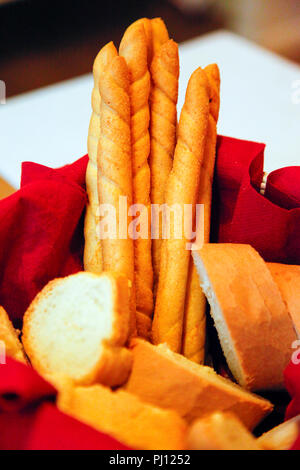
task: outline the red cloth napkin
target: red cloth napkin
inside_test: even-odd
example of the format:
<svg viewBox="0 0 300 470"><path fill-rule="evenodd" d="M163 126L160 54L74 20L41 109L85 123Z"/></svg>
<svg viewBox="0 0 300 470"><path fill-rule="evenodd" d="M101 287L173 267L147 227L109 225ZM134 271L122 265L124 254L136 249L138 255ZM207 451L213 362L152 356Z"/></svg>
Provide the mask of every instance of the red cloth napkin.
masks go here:
<svg viewBox="0 0 300 470"><path fill-rule="evenodd" d="M0 365L0 450L74 450L78 449L83 450L103 449L110 450L127 450L128 448L110 436L103 434L63 413L55 406L56 390L36 373L32 368L7 357L7 363Z"/></svg>
<svg viewBox="0 0 300 470"><path fill-rule="evenodd" d="M83 212L86 204L85 181L85 173L88 157L86 156L71 165L55 170L33 163L23 163L22 170L21 189L9 197L0 201L0 303L6 310L11 318L17 324L17 320L21 320L26 309L35 296L51 279L73 273L82 269L83 230Z"/></svg>
<svg viewBox="0 0 300 470"><path fill-rule="evenodd" d="M265 145L221 136L218 140L216 171L216 182L220 211L217 230L219 242L247 243L252 245L262 256L266 261L281 262L300 265L300 167L290 167L281 169L271 173L268 177L265 197L258 192L263 176L263 156Z"/></svg>

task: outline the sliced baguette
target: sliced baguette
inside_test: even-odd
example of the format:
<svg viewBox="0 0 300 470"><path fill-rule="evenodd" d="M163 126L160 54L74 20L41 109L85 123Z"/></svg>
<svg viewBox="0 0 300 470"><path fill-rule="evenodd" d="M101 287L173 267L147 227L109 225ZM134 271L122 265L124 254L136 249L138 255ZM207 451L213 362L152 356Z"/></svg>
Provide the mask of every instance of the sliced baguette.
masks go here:
<svg viewBox="0 0 300 470"><path fill-rule="evenodd" d="M183 356L173 352L164 344L155 346L140 339L133 339L130 346L133 353L133 363L132 372L126 385L126 390L135 394L145 401L161 407L175 410L189 422L207 415L215 411L230 411L236 414L248 429L254 428L261 420L266 415L272 410L272 403L244 390L239 386L216 374L212 368L194 363Z"/></svg>
<svg viewBox="0 0 300 470"><path fill-rule="evenodd" d="M300 430L300 416L297 416L273 428L269 431L260 436L257 440L258 444L265 450L289 450L292 446L296 440L299 434Z"/></svg>
<svg viewBox="0 0 300 470"><path fill-rule="evenodd" d="M67 389L65 393L62 393L58 401L58 405L63 411L103 432L110 434L125 444L135 449L155 450L162 449L184 449L187 429L186 423L182 420L176 412L169 410L163 410L157 407L144 403L137 397L125 391L113 391L100 385L95 385L91 387L76 387L72 389Z"/></svg>
<svg viewBox="0 0 300 470"><path fill-rule="evenodd" d="M296 336L291 319L278 288L271 275L264 261L251 245L235 244L205 244L201 250L193 252L193 256L200 280L200 284L207 298L211 308L211 312L228 365L238 383L249 390L279 389L283 388L283 373L284 369L291 359L293 342Z"/></svg>
<svg viewBox="0 0 300 470"><path fill-rule="evenodd" d="M14 328L5 310L0 306L0 352L2 352L6 355L14 359L24 363L28 363L27 362L22 345L19 339L19 331Z"/></svg>
<svg viewBox="0 0 300 470"><path fill-rule="evenodd" d="M297 332L300 336L300 265L288 265L277 263L266 263L281 293L283 299L288 309Z"/></svg>
<svg viewBox="0 0 300 470"><path fill-rule="evenodd" d="M128 280L123 276L107 273L99 275L83 272L52 281L39 293L30 306L24 316L23 341L25 349L35 369L57 385L66 381L73 383L86 385L99 382L112 386L122 384L127 378L130 371L132 361L131 354L124 346L128 338L130 317L129 306L129 293Z"/></svg>
<svg viewBox="0 0 300 470"><path fill-rule="evenodd" d="M215 412L215 413L194 422L189 430L187 438L187 447L191 450L262 450L254 436L250 433L236 416L230 413Z"/></svg>

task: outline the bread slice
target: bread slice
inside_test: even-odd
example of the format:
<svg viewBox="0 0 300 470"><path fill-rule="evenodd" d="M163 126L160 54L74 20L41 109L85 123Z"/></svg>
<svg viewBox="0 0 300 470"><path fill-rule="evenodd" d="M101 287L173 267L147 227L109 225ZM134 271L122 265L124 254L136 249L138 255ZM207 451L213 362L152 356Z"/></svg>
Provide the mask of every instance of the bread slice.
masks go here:
<svg viewBox="0 0 300 470"><path fill-rule="evenodd" d="M289 450L292 446L296 440L299 434L300 430L300 415L285 422L265 433L257 439L258 444L265 450Z"/></svg>
<svg viewBox="0 0 300 470"><path fill-rule="evenodd" d="M133 363L132 372L126 385L126 390L135 394L145 401L161 407L175 410L189 422L207 415L216 411L230 411L236 414L248 429L253 429L272 409L272 403L244 390L239 386L216 374L212 368L194 363L183 356L173 352L164 344L155 346L140 339L133 339L130 346L133 353Z"/></svg>
<svg viewBox="0 0 300 470"><path fill-rule="evenodd" d="M144 403L137 397L125 391L113 391L100 385L95 385L91 387L78 387L68 390L59 397L58 404L61 410L103 432L108 433L133 449L157 450L168 449L177 450L185 448L185 440L187 428L186 424L175 411L163 410L157 407Z"/></svg>
<svg viewBox="0 0 300 470"><path fill-rule="evenodd" d="M34 367L40 373L56 383L68 380L72 383L86 385L99 382L112 386L122 384L127 378L130 371L132 361L131 354L124 346L128 338L130 317L129 308L129 291L128 280L123 276L110 273L104 273L100 275L85 272L81 272L64 278L53 280L39 293L30 306L24 316L23 341L25 349Z"/></svg>
<svg viewBox="0 0 300 470"><path fill-rule="evenodd" d="M237 244L205 244L201 250L193 252L193 257L199 276L201 286L208 300L223 351L230 369L238 383L249 390L278 389L283 388L283 372L292 355L292 343L297 338L292 322L279 290L271 275L267 265L254 248L249 245Z"/></svg>
<svg viewBox="0 0 300 470"><path fill-rule="evenodd" d="M27 362L22 345L19 339L19 331L14 328L5 310L0 306L0 353L2 352L6 355L14 359L24 363L28 363Z"/></svg>
<svg viewBox="0 0 300 470"><path fill-rule="evenodd" d="M187 447L191 450L262 450L254 436L250 433L236 416L230 413L215 412L215 413L194 422L189 430L187 438Z"/></svg>
<svg viewBox="0 0 300 470"><path fill-rule="evenodd" d="M279 289L290 314L295 327L300 336L300 266L296 265L288 265L277 263L266 263Z"/></svg>

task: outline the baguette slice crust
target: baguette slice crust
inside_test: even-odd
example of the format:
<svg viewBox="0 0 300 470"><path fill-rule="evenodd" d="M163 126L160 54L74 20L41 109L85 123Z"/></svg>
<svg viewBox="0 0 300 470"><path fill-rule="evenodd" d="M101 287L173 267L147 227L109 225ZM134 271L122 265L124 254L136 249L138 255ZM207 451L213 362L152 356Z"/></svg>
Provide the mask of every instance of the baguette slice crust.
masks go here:
<svg viewBox="0 0 300 470"><path fill-rule="evenodd" d="M268 450L289 450L292 446L296 440L299 434L300 430L300 417L299 415L273 428L269 431L260 436L257 440L259 444L263 449Z"/></svg>
<svg viewBox="0 0 300 470"><path fill-rule="evenodd" d="M19 339L19 332L15 329L6 312L1 306L0 309L0 343L2 342L4 346L4 353L8 356L23 363L27 363L27 362L22 345Z"/></svg>
<svg viewBox="0 0 300 470"><path fill-rule="evenodd" d="M300 266L296 265L288 265L277 263L266 263L281 293L283 299L287 307L290 314L295 327L299 337L300 333Z"/></svg>
<svg viewBox="0 0 300 470"><path fill-rule="evenodd" d="M155 346L140 339L133 339L130 346L133 353L133 363L132 372L126 385L126 390L137 395L143 400L163 408L172 409L189 422L207 415L218 410L235 413L248 429L253 429L267 414L271 412L273 407L270 402L246 391L229 380L217 375L212 368L194 363L183 356L173 352L164 344Z"/></svg>
<svg viewBox="0 0 300 470"><path fill-rule="evenodd" d="M90 273L81 272L67 277L51 281L36 297L25 313L23 331L23 342L25 350L31 361L34 368L49 380L58 384L68 380L70 383L86 385L99 382L112 386L123 384L127 379L132 365L131 353L123 347L128 338L130 317L129 306L129 290L128 281L124 276L108 273L97 275Z"/></svg>
<svg viewBox="0 0 300 470"><path fill-rule="evenodd" d="M285 306L278 288L271 275L264 261L251 245L235 244L205 244L201 250L192 252L199 276L201 286L208 300L223 351L230 369L239 384L250 390L279 389L283 387L283 372L292 355L292 343L297 337L289 314Z"/></svg>
<svg viewBox="0 0 300 470"><path fill-rule="evenodd" d="M76 387L63 392L58 401L58 405L63 411L103 432L108 433L133 449L156 450L163 450L167 449L178 450L185 448L185 440L187 429L186 423L174 411L161 409L143 402L137 397L125 391L113 391L100 385L95 385L91 387Z"/></svg>
<svg viewBox="0 0 300 470"><path fill-rule="evenodd" d="M187 445L189 450L262 450L254 436L250 433L236 416L231 413L226 413L216 412L202 419L195 421L189 430L187 438Z"/></svg>

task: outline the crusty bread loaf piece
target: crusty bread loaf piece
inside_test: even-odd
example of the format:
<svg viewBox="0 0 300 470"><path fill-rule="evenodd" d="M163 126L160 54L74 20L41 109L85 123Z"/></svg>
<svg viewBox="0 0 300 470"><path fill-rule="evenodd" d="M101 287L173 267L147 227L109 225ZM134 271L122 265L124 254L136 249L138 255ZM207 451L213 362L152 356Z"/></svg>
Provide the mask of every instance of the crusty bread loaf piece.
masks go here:
<svg viewBox="0 0 300 470"><path fill-rule="evenodd" d="M194 422L188 432L187 439L187 448L191 450L262 450L257 441L254 437L242 423L234 414L230 413L215 412L214 413Z"/></svg>
<svg viewBox="0 0 300 470"><path fill-rule="evenodd" d="M260 436L257 440L258 444L265 450L289 450L292 446L296 440L299 434L300 430L300 416L295 417L275 427L269 431Z"/></svg>
<svg viewBox="0 0 300 470"><path fill-rule="evenodd" d="M289 265L277 263L266 263L279 289L290 314L295 327L300 336L300 265Z"/></svg>
<svg viewBox="0 0 300 470"><path fill-rule="evenodd" d="M84 251L84 269L90 272L101 273L103 269L102 258L101 243L98 232L99 216L99 202L97 184L97 152L100 133L100 102L99 83L100 77L107 65L118 55L114 45L111 41L101 49L96 58L93 65L94 87L92 93L92 113L90 121L88 136L88 151L89 159L86 172L86 186L88 198L84 226L84 236L85 240Z"/></svg>
<svg viewBox="0 0 300 470"><path fill-rule="evenodd" d="M24 315L23 338L24 348L34 367L37 371L55 383L60 383L68 380L72 383L88 385L97 382L112 386L121 384L126 381L133 361L129 350L123 347L128 338L130 317L129 306L129 291L128 280L123 276L111 273L105 273L98 275L90 273L81 272L70 276L52 281L38 294Z"/></svg>
<svg viewBox="0 0 300 470"><path fill-rule="evenodd" d="M5 310L0 306L0 352L2 352L6 355L14 359L24 363L28 363L27 362L22 345L19 339L19 331L14 328ZM2 351L3 344L5 349Z"/></svg>
<svg viewBox="0 0 300 470"><path fill-rule="evenodd" d="M220 73L217 64L211 64L204 69L208 79L210 92L210 109L204 155L203 164L201 169L197 203L204 205L204 243L209 243L210 237L210 226L212 195L212 188L216 153L217 133L217 126L220 104ZM189 359L199 363L203 363L205 354L206 326L206 298L200 286L196 269L191 256L190 260L189 275L187 283L185 305L183 335L182 353Z"/></svg>
<svg viewBox="0 0 300 470"><path fill-rule="evenodd" d="M145 236L135 237L134 243L135 255L135 269L137 333L141 336L148 338L151 328L153 309L153 274L151 248L151 217L150 194L150 171L148 160L150 149L149 124L150 115L149 110L150 76L148 68L148 50L147 39L143 23L136 22L129 26L125 32L121 41L119 51L120 56L125 58L129 70L130 82L131 131L132 166L133 172L133 204L141 204L135 208L139 213L141 221L141 231L145 229Z"/></svg>
<svg viewBox="0 0 300 470"><path fill-rule="evenodd" d="M191 362L183 356L173 352L164 344L155 346L140 339L133 339L130 346L133 353L133 363L132 372L125 387L129 391L139 396L142 400L164 408L173 409L189 422L207 415L215 411L230 411L236 414L248 429L253 429L272 409L272 403L246 391L236 384L216 374L212 368Z"/></svg>
<svg viewBox="0 0 300 470"><path fill-rule="evenodd" d="M108 433L133 449L158 450L170 449L175 450L184 449L187 428L186 424L176 412L159 408L142 402L139 398L125 391L113 391L100 385L95 385L91 387L76 387L62 392L57 404L63 411L103 432Z"/></svg>
<svg viewBox="0 0 300 470"><path fill-rule="evenodd" d="M178 94L179 65L178 46L172 39L163 44L154 57L151 66L151 77L150 112L151 117L150 124L150 130L151 148L149 161L151 174L151 203L161 206L165 201L165 193L168 177L172 168L176 139L177 113L176 109ZM162 216L161 211L156 218L157 225L155 225L152 217L152 231L156 229L158 238L152 240L152 249L155 290L158 282L160 262L160 252L162 240Z"/></svg>
<svg viewBox="0 0 300 470"><path fill-rule="evenodd" d="M230 369L237 381L244 387L250 390L279 389L283 387L283 373L284 369L291 359L292 349L292 344L296 337L291 319L278 288L271 275L264 261L251 245L235 244L205 244L201 250L192 252L199 276L201 286L209 302L211 309L211 314L214 320L223 351Z"/></svg>
<svg viewBox="0 0 300 470"><path fill-rule="evenodd" d="M186 289L189 268L190 252L186 246L190 239L183 227L188 227L190 221L190 231L193 227L194 214L190 213L190 218L184 217L186 204L194 209L197 201L197 192L200 180L200 171L203 160L209 113L209 86L206 73L199 67L191 76L187 88L184 105L182 109L178 129L178 137L174 155L173 166L168 178L165 196L165 202L169 208L176 207L182 210L178 217L171 218L169 238L164 239L161 246L159 279L156 300L155 310L152 329L152 337L155 344L166 342L173 351L181 352L184 309Z"/></svg>
<svg viewBox="0 0 300 470"><path fill-rule="evenodd" d="M124 58L117 55L105 69L99 80L99 87L101 100L100 111L100 125L101 129L98 147L98 191L100 207L113 207L115 212L115 226L116 234L112 233L107 234L107 225L100 220L99 229L101 236L103 271L114 271L125 275L132 285L130 302L131 316L131 336L136 335L136 310L134 280L134 247L132 238L128 237L128 228L130 221L128 214L129 209L133 202L132 183L131 141L130 118L129 75L128 69ZM120 215L120 201L122 201L126 219ZM103 211L100 215L104 215Z"/></svg>

